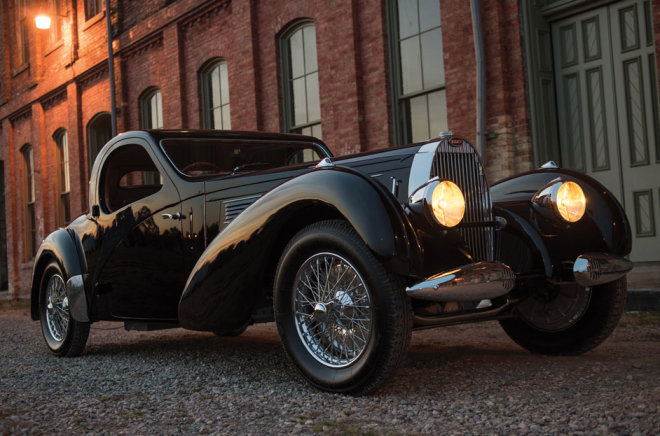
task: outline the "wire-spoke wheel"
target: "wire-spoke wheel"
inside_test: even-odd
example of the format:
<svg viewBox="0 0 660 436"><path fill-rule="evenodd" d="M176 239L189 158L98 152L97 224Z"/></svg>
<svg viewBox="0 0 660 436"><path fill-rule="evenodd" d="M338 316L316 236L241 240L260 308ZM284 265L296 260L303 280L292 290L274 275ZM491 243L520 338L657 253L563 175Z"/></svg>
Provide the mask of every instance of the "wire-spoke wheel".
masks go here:
<svg viewBox="0 0 660 436"><path fill-rule="evenodd" d="M519 345L533 352L552 355L577 355L591 350L607 339L617 325L624 310L627 292L626 277L616 281L588 288L572 285L556 286L554 290L541 294L533 294L516 307L517 318L504 319L499 322L507 334Z"/></svg>
<svg viewBox="0 0 660 436"><path fill-rule="evenodd" d="M294 237L283 252L276 275L274 290L274 311L280 337L288 357L309 383L323 390L361 395L375 391L393 376L396 369L404 359L410 342L412 326L412 309L401 280L384 268L349 224L345 221L333 220L313 224L302 230Z"/></svg>
<svg viewBox="0 0 660 436"><path fill-rule="evenodd" d="M39 304L40 317L43 336L51 352L56 355L71 357L81 354L85 346L88 336L90 327L89 323L78 322L71 316L66 288L65 275L57 262L53 260L45 269L40 281Z"/></svg>
<svg viewBox="0 0 660 436"><path fill-rule="evenodd" d="M70 316L64 281L59 274L54 274L50 279L47 286L46 297L46 319L51 336L58 342L62 342L68 330Z"/></svg>
<svg viewBox="0 0 660 436"><path fill-rule="evenodd" d="M338 368L348 366L360 357L367 346L372 328L372 311L370 295L364 281L353 265L341 256L331 253L319 253L308 259L301 267L295 279L295 290L293 298L297 331L307 350L320 362L328 366Z"/></svg>

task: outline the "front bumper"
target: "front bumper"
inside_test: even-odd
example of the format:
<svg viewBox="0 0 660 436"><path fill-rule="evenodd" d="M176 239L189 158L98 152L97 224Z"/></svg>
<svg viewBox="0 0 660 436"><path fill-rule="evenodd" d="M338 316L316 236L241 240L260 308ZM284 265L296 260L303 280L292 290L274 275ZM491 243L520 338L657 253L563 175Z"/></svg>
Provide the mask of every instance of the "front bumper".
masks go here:
<svg viewBox="0 0 660 436"><path fill-rule="evenodd" d="M580 286L587 287L595 286L616 280L626 275L633 267L633 263L625 258L613 255L609 255L604 253L590 253L579 256L576 260L573 267L573 273L576 281Z"/></svg>
<svg viewBox="0 0 660 436"><path fill-rule="evenodd" d="M457 302L466 301L477 301L497 298L509 292L515 284L515 276L511 268L499 262L479 262L460 267L431 277L406 289L407 294L411 297L424 300Z"/></svg>

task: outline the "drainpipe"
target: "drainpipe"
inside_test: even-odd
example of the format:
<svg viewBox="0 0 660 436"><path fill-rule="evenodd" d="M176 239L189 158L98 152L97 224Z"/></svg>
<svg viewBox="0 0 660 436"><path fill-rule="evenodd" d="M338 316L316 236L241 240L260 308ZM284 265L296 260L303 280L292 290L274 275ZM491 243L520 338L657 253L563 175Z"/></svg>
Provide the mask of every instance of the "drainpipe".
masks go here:
<svg viewBox="0 0 660 436"><path fill-rule="evenodd" d="M115 84L114 65L112 41L111 15L110 0L105 0L105 9L107 29L108 59L109 78L110 90L111 114L111 133L114 138L117 134L117 118L116 107Z"/></svg>
<svg viewBox="0 0 660 436"><path fill-rule="evenodd" d="M486 152L485 145L487 132L486 129L486 80L485 61L483 45L483 35L482 30L479 4L479 0L470 0L471 6L475 47L475 51L477 74L477 149L485 168L486 164Z"/></svg>

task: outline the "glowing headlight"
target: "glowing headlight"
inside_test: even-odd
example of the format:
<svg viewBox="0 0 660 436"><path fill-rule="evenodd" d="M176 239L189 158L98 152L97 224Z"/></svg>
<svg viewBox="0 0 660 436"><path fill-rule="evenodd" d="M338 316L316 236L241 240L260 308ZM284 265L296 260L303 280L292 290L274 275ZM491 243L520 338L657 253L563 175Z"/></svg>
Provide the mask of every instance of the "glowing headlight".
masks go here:
<svg viewBox="0 0 660 436"><path fill-rule="evenodd" d="M569 181L562 184L559 188L557 192L556 202L557 208L562 218L570 222L576 222L584 215L586 207L586 200L582 190L578 184Z"/></svg>
<svg viewBox="0 0 660 436"><path fill-rule="evenodd" d="M455 184L449 181L441 181L434 189L432 194L431 205L434 216L439 223L447 227L452 227L460 223L464 215L465 209L465 202L464 197L459 187Z"/></svg>
<svg viewBox="0 0 660 436"><path fill-rule="evenodd" d="M538 191L532 200L532 204L537 212L549 219L556 219L560 217L564 220L571 223L580 220L584 214L586 209L586 199L582 190L578 184L574 182L555 179Z"/></svg>

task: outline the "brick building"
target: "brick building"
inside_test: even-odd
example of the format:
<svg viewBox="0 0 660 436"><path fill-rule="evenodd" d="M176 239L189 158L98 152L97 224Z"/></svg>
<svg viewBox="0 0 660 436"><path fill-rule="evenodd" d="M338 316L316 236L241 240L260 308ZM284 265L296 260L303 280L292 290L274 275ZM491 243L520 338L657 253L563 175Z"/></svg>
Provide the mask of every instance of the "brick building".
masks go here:
<svg viewBox="0 0 660 436"><path fill-rule="evenodd" d="M119 132L145 127L196 128L303 132L321 137L336 155L371 150L426 139L449 129L476 141L476 66L470 1L422 0L251 1L247 0L110 0ZM640 250L632 257L638 261L660 261L657 250L660 210L657 48L660 35L660 0L591 1L581 0L480 0L487 76L487 171L491 182L530 169L550 159L596 176L625 200ZM110 101L105 13L102 0L3 0L0 21L0 151L4 188L7 269L0 268L12 296L26 295L35 248L47 234L87 210L87 187L91 161L110 136ZM40 10L54 15L50 30L37 30L33 19Z"/></svg>

